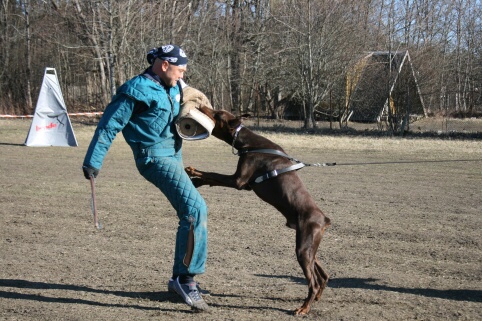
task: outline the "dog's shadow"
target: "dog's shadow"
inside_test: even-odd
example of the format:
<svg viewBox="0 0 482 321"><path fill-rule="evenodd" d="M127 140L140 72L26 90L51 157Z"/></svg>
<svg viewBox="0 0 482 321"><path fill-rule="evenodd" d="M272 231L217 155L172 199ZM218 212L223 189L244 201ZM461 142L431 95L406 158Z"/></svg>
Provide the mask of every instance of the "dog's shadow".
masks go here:
<svg viewBox="0 0 482 321"><path fill-rule="evenodd" d="M427 288L408 288L385 285L377 284L380 279L370 278L336 278L336 277L329 280L326 288L339 289L345 288L356 289L360 289L395 292L405 294L411 294L433 298L438 298L457 301L482 302L482 290L460 289L453 289L443 290ZM270 275L258 274L255 276L263 277L288 279L295 283L306 284L305 278L285 275Z"/></svg>

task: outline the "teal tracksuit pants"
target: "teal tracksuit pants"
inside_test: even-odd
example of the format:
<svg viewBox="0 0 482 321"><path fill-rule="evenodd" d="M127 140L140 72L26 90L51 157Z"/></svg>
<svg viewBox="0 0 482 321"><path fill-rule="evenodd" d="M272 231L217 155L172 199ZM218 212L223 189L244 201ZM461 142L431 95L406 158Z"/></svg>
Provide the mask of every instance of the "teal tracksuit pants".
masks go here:
<svg viewBox="0 0 482 321"><path fill-rule="evenodd" d="M192 183L184 168L181 157L179 154L174 156L149 156L137 158L136 163L138 170L142 176L161 190L176 211L179 219L179 224L176 237L176 244L173 271L173 275L188 274L202 274L205 270L205 263L207 255L207 216L208 210L205 201ZM191 248L187 245L191 241Z"/></svg>

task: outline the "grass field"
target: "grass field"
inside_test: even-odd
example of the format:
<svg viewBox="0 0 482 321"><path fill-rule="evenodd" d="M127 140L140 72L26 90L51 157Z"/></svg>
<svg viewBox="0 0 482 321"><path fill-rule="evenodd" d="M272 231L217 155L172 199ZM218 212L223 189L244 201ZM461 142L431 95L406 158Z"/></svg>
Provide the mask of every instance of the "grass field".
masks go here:
<svg viewBox="0 0 482 321"><path fill-rule="evenodd" d="M195 314L174 295L166 291L171 270L177 218L164 196L137 173L130 150L120 134L108 154L96 183L99 216L104 228L99 231L94 228L90 208L90 185L83 177L81 169L82 161L95 127L77 123L73 126L80 146L75 148L58 147L36 148L23 146L30 124L30 120L0 120L0 258L0 320L293 320L292 311L301 304L307 293L307 288L294 254L294 232L284 226L284 218L273 208L259 200L252 192L216 187L200 187L209 207L209 255L206 273L197 279L212 294L205 298L212 308L210 313ZM262 134L282 145L290 155L307 163L338 162L338 166L302 169L299 174L316 200L333 224L326 232L317 255L332 278L320 301L314 304L311 312L304 320L482 320L482 140L474 140L346 137L266 132ZM213 138L184 144L184 163L200 169L230 174L234 171L238 157L231 154L231 147ZM364 164L373 162L387 163L382 165Z"/></svg>

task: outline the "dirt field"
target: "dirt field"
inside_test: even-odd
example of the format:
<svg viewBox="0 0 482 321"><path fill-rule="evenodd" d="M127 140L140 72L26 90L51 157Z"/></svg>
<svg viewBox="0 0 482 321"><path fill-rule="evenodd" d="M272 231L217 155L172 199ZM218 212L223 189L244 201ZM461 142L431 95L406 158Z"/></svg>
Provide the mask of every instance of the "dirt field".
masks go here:
<svg viewBox="0 0 482 321"><path fill-rule="evenodd" d="M164 196L140 176L135 169L130 150L120 134L110 150L96 183L98 208L103 230L94 230L90 208L90 186L79 168L95 127L75 123L74 128L80 146L76 148L33 148L23 146L31 120L0 120L0 256L0 320L296 320L290 313L301 304L307 293L305 281L294 254L294 231L284 227L284 218L273 208L256 198L253 192L204 187L199 188L210 208L209 225L209 255L206 273L197 279L212 295L205 298L212 308L210 313L195 314L174 295L167 292L167 281L170 276L177 218ZM309 316L302 320L482 320L482 140L460 140L342 137L266 133L264 135L281 144L290 155L308 163L321 162L338 162L337 167L305 168L298 172L321 208L334 223L325 234L318 255L331 278L320 302L315 303ZM184 144L185 165L225 173L233 173L238 158L232 155L230 146L211 138ZM343 163L389 162L385 165L343 165ZM426 161L413 163L396 163L407 160ZM433 160L455 160L451 162L429 162Z"/></svg>

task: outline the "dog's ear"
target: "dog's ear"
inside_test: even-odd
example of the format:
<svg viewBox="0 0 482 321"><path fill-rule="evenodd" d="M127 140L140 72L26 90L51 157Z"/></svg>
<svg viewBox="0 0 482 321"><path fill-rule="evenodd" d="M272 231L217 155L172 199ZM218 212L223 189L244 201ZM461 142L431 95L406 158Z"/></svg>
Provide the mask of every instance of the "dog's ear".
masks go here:
<svg viewBox="0 0 482 321"><path fill-rule="evenodd" d="M228 124L231 129L234 129L238 127L242 122L240 118L239 117L235 117L237 118L234 118L228 121Z"/></svg>
<svg viewBox="0 0 482 321"><path fill-rule="evenodd" d="M243 123L242 122L252 116L249 115L251 114L245 114L235 117L228 121L229 126L234 129L235 128L236 128Z"/></svg>
<svg viewBox="0 0 482 321"><path fill-rule="evenodd" d="M234 128L238 127L241 124L247 119L252 116L249 114L243 114L241 115L236 117L229 122L231 127Z"/></svg>

